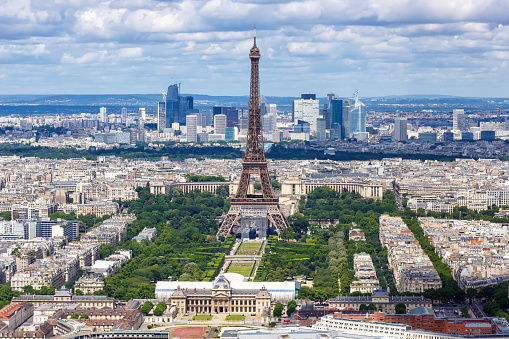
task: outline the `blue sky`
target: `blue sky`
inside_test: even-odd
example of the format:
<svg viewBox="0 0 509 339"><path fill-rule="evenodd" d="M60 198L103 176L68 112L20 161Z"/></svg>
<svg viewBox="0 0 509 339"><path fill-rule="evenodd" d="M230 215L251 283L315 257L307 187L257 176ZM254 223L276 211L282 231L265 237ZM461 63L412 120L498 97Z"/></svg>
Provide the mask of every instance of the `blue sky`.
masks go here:
<svg viewBox="0 0 509 339"><path fill-rule="evenodd" d="M261 49L261 94L280 96L297 96L301 93L315 93L320 97L331 91L341 96L350 96L358 88L360 97L415 94L443 94L465 96L509 97L509 0L316 0L298 1L254 0L109 0L1 0L0 5L0 94L84 94L163 93L169 84L180 80L182 92L215 95L247 95L249 90L249 49L252 44L252 27L256 23L258 44Z"/></svg>

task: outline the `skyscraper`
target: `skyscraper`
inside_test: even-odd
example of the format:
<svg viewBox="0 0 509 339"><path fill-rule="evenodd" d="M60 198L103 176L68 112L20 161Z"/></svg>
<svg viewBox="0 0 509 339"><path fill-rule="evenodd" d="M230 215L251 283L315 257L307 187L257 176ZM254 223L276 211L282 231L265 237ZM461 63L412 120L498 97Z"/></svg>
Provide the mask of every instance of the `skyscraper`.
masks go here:
<svg viewBox="0 0 509 339"><path fill-rule="evenodd" d="M225 109L223 115L224 113L227 117L227 127L233 127L239 124L239 114L238 110L234 108L229 107Z"/></svg>
<svg viewBox="0 0 509 339"><path fill-rule="evenodd" d="M324 118L318 118L317 121L317 126L316 137L318 142L321 142L326 140L326 122Z"/></svg>
<svg viewBox="0 0 509 339"><path fill-rule="evenodd" d="M266 105L267 109L267 113L269 114L272 114L277 115L277 104L268 104Z"/></svg>
<svg viewBox="0 0 509 339"><path fill-rule="evenodd" d="M146 109L144 107L140 107L139 110L139 121L145 122L146 118Z"/></svg>
<svg viewBox="0 0 509 339"><path fill-rule="evenodd" d="M267 114L267 106L266 108L267 103L266 99L264 95L261 95L260 98L260 108L262 116L266 114Z"/></svg>
<svg viewBox="0 0 509 339"><path fill-rule="evenodd" d="M225 134L225 131L227 123L227 116L223 114L218 114L214 116L214 134Z"/></svg>
<svg viewBox="0 0 509 339"><path fill-rule="evenodd" d="M292 108L293 114L293 118L294 124L298 124L298 120L302 120L308 122L310 125L311 133L314 134L316 133L316 121L319 117L319 100L316 100L316 94L302 94L300 100L294 100Z"/></svg>
<svg viewBox="0 0 509 339"><path fill-rule="evenodd" d="M158 101L158 105L157 118L158 116L157 122L157 126L158 130L162 131L163 129L167 128L166 123L166 94L163 94L163 101L159 102Z"/></svg>
<svg viewBox="0 0 509 339"><path fill-rule="evenodd" d="M107 121L107 111L106 107L100 107L99 120L101 122L106 123Z"/></svg>
<svg viewBox="0 0 509 339"><path fill-rule="evenodd" d="M180 107L179 100L179 84L173 84L168 87L166 98L165 112L166 112L166 127L171 127L172 123L179 123L179 111Z"/></svg>
<svg viewBox="0 0 509 339"><path fill-rule="evenodd" d="M340 128L338 139L344 139L349 137L350 130L349 121L349 116L350 108L348 100L338 99L332 99L330 104L331 116L331 130L334 124L338 125L334 128ZM332 139L332 132L331 137Z"/></svg>
<svg viewBox="0 0 509 339"><path fill-rule="evenodd" d="M358 98L358 93L357 90L354 94L354 106L349 115L350 117L349 125L349 129L350 137L354 133L362 132L366 132L366 114L367 112L365 104L361 102Z"/></svg>
<svg viewBox="0 0 509 339"><path fill-rule="evenodd" d="M468 132L470 128L467 116L464 113L464 109L454 109L453 112L453 131L456 132Z"/></svg>
<svg viewBox="0 0 509 339"><path fill-rule="evenodd" d="M121 124L126 125L127 119L127 108L125 107L124 106L121 110Z"/></svg>
<svg viewBox="0 0 509 339"><path fill-rule="evenodd" d="M198 120L197 122L198 117L195 115L190 115L186 116L187 137L187 142L197 142L197 128Z"/></svg>
<svg viewBox="0 0 509 339"><path fill-rule="evenodd" d="M394 123L394 130L395 140L398 141L406 141L407 139L407 118L395 118Z"/></svg>

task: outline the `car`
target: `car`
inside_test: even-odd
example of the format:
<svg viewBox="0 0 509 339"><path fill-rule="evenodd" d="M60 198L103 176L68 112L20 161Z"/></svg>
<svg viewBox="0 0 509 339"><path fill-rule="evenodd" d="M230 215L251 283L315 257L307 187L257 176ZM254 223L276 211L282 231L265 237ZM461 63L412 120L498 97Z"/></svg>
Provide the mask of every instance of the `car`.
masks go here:
<svg viewBox="0 0 509 339"><path fill-rule="evenodd" d="M185 316L189 316L189 313L185 313Z"/></svg>
<svg viewBox="0 0 509 339"><path fill-rule="evenodd" d="M256 313L251 313L251 316L256 316Z"/></svg>

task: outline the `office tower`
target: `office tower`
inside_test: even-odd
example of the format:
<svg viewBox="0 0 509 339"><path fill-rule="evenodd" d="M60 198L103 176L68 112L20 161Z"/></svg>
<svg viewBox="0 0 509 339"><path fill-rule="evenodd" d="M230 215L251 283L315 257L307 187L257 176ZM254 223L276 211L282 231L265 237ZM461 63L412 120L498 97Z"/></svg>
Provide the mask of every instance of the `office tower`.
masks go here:
<svg viewBox="0 0 509 339"><path fill-rule="evenodd" d="M445 142L453 142L454 140L454 133L450 131L447 131L443 133L442 140Z"/></svg>
<svg viewBox="0 0 509 339"><path fill-rule="evenodd" d="M341 125L337 123L333 123L332 125L331 123L330 135L330 139L335 140L341 139Z"/></svg>
<svg viewBox="0 0 509 339"><path fill-rule="evenodd" d="M407 118L395 118L394 123L394 129L395 141L406 141L407 139Z"/></svg>
<svg viewBox="0 0 509 339"><path fill-rule="evenodd" d="M266 108L267 103L266 99L264 95L261 95L260 98L260 106L261 114L262 116L266 114L267 114L267 106Z"/></svg>
<svg viewBox="0 0 509 339"><path fill-rule="evenodd" d="M319 100L315 100L316 96L315 94L302 94L300 100L294 100L292 109L293 113L293 118L294 124L297 124L298 120L301 120L309 122L312 134L316 134L316 121L319 117Z"/></svg>
<svg viewBox="0 0 509 339"><path fill-rule="evenodd" d="M225 141L227 142L231 142L235 140L235 128L233 127L226 127L225 130Z"/></svg>
<svg viewBox="0 0 509 339"><path fill-rule="evenodd" d="M204 142L208 142L209 140L209 134L207 133L197 133L197 142L201 142L200 143Z"/></svg>
<svg viewBox="0 0 509 339"><path fill-rule="evenodd" d="M140 142L146 142L146 132L144 128L144 123L142 122L141 121L138 125L138 134L137 141Z"/></svg>
<svg viewBox="0 0 509 339"><path fill-rule="evenodd" d="M187 142L197 142L197 131L198 117L195 115L190 115L186 116L187 136Z"/></svg>
<svg viewBox="0 0 509 339"><path fill-rule="evenodd" d="M266 238L268 234L268 224L274 227L279 237L285 228L289 227L288 222L283 214L279 205L279 200L274 194L269 176L263 143L260 106L259 67L260 51L256 44L256 35L253 46L250 51L251 69L248 124L249 124L245 150L242 163L242 171L235 197L231 199L230 208L219 229L217 237L226 237L240 220L242 238L248 237L251 230L257 231L260 238ZM253 195L249 194L250 178L253 173L258 174L262 190L262 194Z"/></svg>
<svg viewBox="0 0 509 339"><path fill-rule="evenodd" d="M267 109L267 113L269 114L272 114L277 115L277 104L268 104L266 105Z"/></svg>
<svg viewBox="0 0 509 339"><path fill-rule="evenodd" d="M139 121L145 122L146 118L146 109L142 107L140 108L139 109Z"/></svg>
<svg viewBox="0 0 509 339"><path fill-rule="evenodd" d="M327 107L325 107L325 108L330 110L331 105L331 101L336 99L336 97L334 93L330 93L328 94L327 95Z"/></svg>
<svg viewBox="0 0 509 339"><path fill-rule="evenodd" d="M244 117L239 119L239 124L238 124L240 131L246 131L248 127L248 120L247 116L245 119ZM230 127L229 125L228 127Z"/></svg>
<svg viewBox="0 0 509 339"><path fill-rule="evenodd" d="M106 107L100 107L99 120L100 122L107 123L107 111Z"/></svg>
<svg viewBox="0 0 509 339"><path fill-rule="evenodd" d="M227 127L233 127L239 124L239 114L238 110L234 108L229 107L227 108L226 108L223 114L225 114L227 117Z"/></svg>
<svg viewBox="0 0 509 339"><path fill-rule="evenodd" d="M305 133L309 134L310 132L310 123L306 121L300 120L298 120L296 125L295 123L294 126L294 133Z"/></svg>
<svg viewBox="0 0 509 339"><path fill-rule="evenodd" d="M157 118L158 116L157 122L157 126L158 130L162 131L163 129L167 128L166 121L166 94L163 94L163 101L159 102L158 101L158 105Z"/></svg>
<svg viewBox="0 0 509 339"><path fill-rule="evenodd" d="M469 131L470 127L469 123L468 118L464 113L464 109L454 109L453 112L453 131L458 132L458 131L462 132L466 132Z"/></svg>
<svg viewBox="0 0 509 339"><path fill-rule="evenodd" d="M187 115L199 113L199 109L194 109L194 100L192 96L189 96L185 97L180 97L179 106L179 113L178 122L183 126L186 122L186 117Z"/></svg>
<svg viewBox="0 0 509 339"><path fill-rule="evenodd" d="M138 141L138 130L134 128L130 129L130 143L131 145L135 145Z"/></svg>
<svg viewBox="0 0 509 339"><path fill-rule="evenodd" d="M350 108L348 100L336 99L332 99L330 104L331 116L331 130L333 124L338 124L340 127L340 133L338 139L344 139L349 137L349 128L350 130L349 121L349 116Z"/></svg>
<svg viewBox="0 0 509 339"><path fill-rule="evenodd" d="M361 102L358 98L358 94L357 90L354 94L354 106L349 115L350 119L349 124L349 129L350 137L353 133L366 132L366 116L367 110L365 104Z"/></svg>
<svg viewBox="0 0 509 339"><path fill-rule="evenodd" d="M275 114L269 113L271 114L267 114L264 116L262 116L262 129L264 133L272 133L277 127L277 118Z"/></svg>
<svg viewBox="0 0 509 339"><path fill-rule="evenodd" d="M225 134L225 130L227 123L227 116L223 114L218 114L214 116L214 134Z"/></svg>
<svg viewBox="0 0 509 339"><path fill-rule="evenodd" d="M206 122L204 126L213 126L213 112L209 110L206 110L201 112L202 116L204 116L206 120Z"/></svg>
<svg viewBox="0 0 509 339"><path fill-rule="evenodd" d="M122 125L126 125L127 119L127 108L125 107L124 106L121 110L121 123Z"/></svg>
<svg viewBox="0 0 509 339"><path fill-rule="evenodd" d="M317 129L316 134L317 140L318 142L322 142L326 140L326 122L324 118L318 118L317 121Z"/></svg>
<svg viewBox="0 0 509 339"><path fill-rule="evenodd" d="M180 107L179 100L179 84L173 84L168 87L166 98L166 128L168 128L173 124L171 123L179 122L179 111Z"/></svg>

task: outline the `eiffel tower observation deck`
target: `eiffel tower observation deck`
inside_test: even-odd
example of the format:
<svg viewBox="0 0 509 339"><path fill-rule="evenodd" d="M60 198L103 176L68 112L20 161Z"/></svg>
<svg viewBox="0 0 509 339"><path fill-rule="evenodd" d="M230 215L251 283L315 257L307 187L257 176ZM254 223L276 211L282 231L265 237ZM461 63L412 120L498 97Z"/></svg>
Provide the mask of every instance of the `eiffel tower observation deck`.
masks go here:
<svg viewBox="0 0 509 339"><path fill-rule="evenodd" d="M251 61L249 108L248 126L246 146L242 164L242 171L236 195L231 201L230 209L222 223L216 236L226 236L231 233L233 228L239 226L243 238L249 237L249 233L255 231L257 237L265 238L269 229L274 227L278 235L289 225L280 208L278 199L274 194L268 172L263 143L260 102L259 68L260 50L256 43L256 30L255 30L253 46L250 51L249 57ZM247 194L251 177L253 173L258 173L261 186L262 194Z"/></svg>

